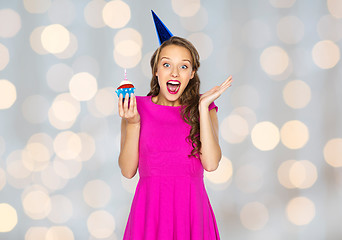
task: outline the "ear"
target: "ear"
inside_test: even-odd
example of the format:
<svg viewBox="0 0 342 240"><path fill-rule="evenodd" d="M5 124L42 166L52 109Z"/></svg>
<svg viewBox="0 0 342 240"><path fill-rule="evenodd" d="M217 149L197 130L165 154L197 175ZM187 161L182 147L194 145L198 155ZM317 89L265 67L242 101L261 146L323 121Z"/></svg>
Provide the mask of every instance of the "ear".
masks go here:
<svg viewBox="0 0 342 240"><path fill-rule="evenodd" d="M195 71L192 71L190 79L192 79L194 77Z"/></svg>

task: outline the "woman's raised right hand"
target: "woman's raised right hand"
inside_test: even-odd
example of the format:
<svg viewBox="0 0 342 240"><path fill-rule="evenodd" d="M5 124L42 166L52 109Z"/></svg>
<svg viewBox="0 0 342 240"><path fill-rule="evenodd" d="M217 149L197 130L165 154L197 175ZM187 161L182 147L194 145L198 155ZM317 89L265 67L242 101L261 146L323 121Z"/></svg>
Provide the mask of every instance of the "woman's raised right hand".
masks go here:
<svg viewBox="0 0 342 240"><path fill-rule="evenodd" d="M128 93L126 93L125 98L123 101L123 96L124 95L120 94L118 104L118 109L120 117L124 119L130 124L139 124L140 122L140 116L137 109L137 104L135 95L132 93L130 98Z"/></svg>

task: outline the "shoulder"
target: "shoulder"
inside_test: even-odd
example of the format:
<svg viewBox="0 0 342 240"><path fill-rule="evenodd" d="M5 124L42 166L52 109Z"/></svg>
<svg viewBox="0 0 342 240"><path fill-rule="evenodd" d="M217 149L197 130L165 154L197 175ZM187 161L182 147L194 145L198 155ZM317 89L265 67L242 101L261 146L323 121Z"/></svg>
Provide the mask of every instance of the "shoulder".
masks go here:
<svg viewBox="0 0 342 240"><path fill-rule="evenodd" d="M209 111L212 111L210 110L215 109L217 113L218 111L218 107L213 101L209 106Z"/></svg>
<svg viewBox="0 0 342 240"><path fill-rule="evenodd" d="M136 99L138 110L141 110L147 108L149 104L149 102L151 98L151 96L136 96Z"/></svg>
<svg viewBox="0 0 342 240"><path fill-rule="evenodd" d="M152 97L148 96L136 96L137 103L138 102L146 102Z"/></svg>

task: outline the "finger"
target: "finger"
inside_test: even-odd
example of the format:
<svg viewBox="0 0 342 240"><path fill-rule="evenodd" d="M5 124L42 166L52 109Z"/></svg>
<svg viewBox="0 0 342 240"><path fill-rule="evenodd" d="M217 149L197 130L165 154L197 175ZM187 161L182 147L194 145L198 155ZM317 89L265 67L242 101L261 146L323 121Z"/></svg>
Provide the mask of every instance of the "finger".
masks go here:
<svg viewBox="0 0 342 240"><path fill-rule="evenodd" d="M134 97L133 92L130 96L129 105L129 111L133 116L134 110L134 106L135 108L134 101Z"/></svg>
<svg viewBox="0 0 342 240"><path fill-rule="evenodd" d="M230 84L228 84L226 85L221 87L219 91L220 95L230 87Z"/></svg>
<svg viewBox="0 0 342 240"><path fill-rule="evenodd" d="M232 76L228 77L221 85L222 86L229 84L232 82Z"/></svg>
<svg viewBox="0 0 342 240"><path fill-rule="evenodd" d="M132 100L134 108L133 109L133 113L136 114L137 112L137 105L136 98L134 94L132 94L133 98Z"/></svg>
<svg viewBox="0 0 342 240"><path fill-rule="evenodd" d="M128 93L125 94L124 105L124 109L125 115L128 111L128 101L129 97Z"/></svg>
<svg viewBox="0 0 342 240"><path fill-rule="evenodd" d="M123 110L123 106L122 101L123 103L123 96L121 92L119 96L118 107L120 117L123 117L124 111Z"/></svg>

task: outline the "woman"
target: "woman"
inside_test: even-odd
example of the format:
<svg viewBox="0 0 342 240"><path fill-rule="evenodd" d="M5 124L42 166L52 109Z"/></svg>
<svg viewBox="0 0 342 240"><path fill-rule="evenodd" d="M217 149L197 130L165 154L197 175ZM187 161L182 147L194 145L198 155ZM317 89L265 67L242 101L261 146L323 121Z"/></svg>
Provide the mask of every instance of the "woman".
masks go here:
<svg viewBox="0 0 342 240"><path fill-rule="evenodd" d="M221 156L218 134L217 108L214 102L231 84L232 78L230 77L220 85L201 95L199 94L200 82L197 72L200 65L198 52L192 44L184 38L172 37L167 40L156 50L151 59L152 74L151 89L148 95L144 97L136 97L132 94L129 103L127 94L123 102L123 95L119 96L119 114L122 118L121 131L121 147L119 159L119 164L123 177L132 178L138 169L140 178L136 190L124 235L124 239L145 240L164 239L220 239L214 214L206 192L203 180L203 168L207 171L213 171L218 167Z"/></svg>

